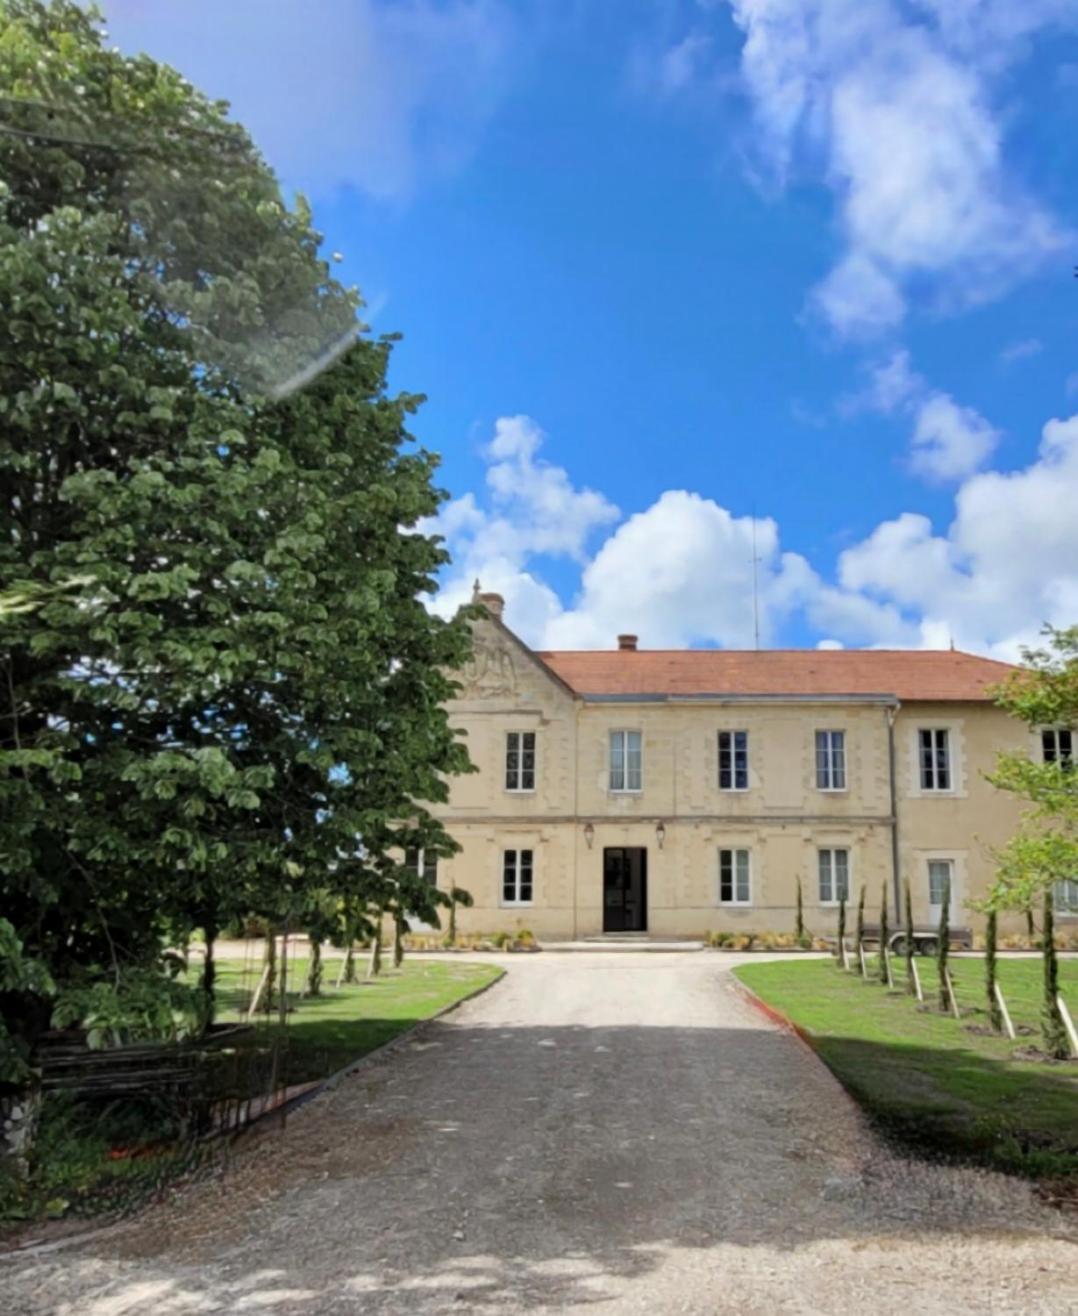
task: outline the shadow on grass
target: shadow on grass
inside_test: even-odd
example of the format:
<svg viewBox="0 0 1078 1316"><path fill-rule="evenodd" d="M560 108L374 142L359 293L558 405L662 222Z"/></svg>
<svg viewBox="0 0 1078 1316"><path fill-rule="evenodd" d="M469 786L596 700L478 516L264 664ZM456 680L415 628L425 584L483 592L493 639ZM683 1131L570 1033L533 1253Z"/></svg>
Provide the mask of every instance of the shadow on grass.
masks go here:
<svg viewBox="0 0 1078 1316"><path fill-rule="evenodd" d="M999 1170L1036 1177L1078 1175L1078 1065L1072 1062L1015 1064L956 1044L946 1048L921 1046L912 1043L880 1042L831 1035L812 1038L813 1048L863 1107L876 1127L892 1141L933 1158L984 1165Z"/></svg>

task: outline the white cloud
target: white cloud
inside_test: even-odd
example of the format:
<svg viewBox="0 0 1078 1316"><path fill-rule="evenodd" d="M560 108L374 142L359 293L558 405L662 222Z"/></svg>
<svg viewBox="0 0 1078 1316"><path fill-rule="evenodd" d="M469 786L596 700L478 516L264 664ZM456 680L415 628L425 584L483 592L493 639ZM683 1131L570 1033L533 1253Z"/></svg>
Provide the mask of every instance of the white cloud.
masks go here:
<svg viewBox="0 0 1078 1316"><path fill-rule="evenodd" d="M907 351L899 349L872 370L868 390L847 401L844 409L851 411L867 408L889 414L900 411L912 417L911 463L912 469L934 483L962 479L983 465L999 442L1000 432L973 408L958 404L950 394L930 388L925 379L913 369Z"/></svg>
<svg viewBox="0 0 1078 1316"><path fill-rule="evenodd" d="M503 90L513 33L502 0L323 0L314 8L303 0L187 0L181 5L148 4L143 0L112 0L108 7L110 32L126 51L144 50L179 67L210 95L227 97L286 184L318 193L351 184L384 201L406 197L424 182L458 167L470 155Z"/></svg>
<svg viewBox="0 0 1078 1316"><path fill-rule="evenodd" d="M697 644L750 648L754 641L753 599L755 582L762 644L772 644L789 618L802 617L824 648L845 645L960 647L1015 659L1022 644L1035 642L1042 623L1071 624L1078 615L1078 418L1047 423L1037 457L1024 470L969 474L957 489L952 524L939 534L925 515L910 511L884 522L840 555L832 579L781 545L779 528L772 518L737 516L714 500L686 490L667 490L645 509L624 519L601 493L575 487L566 471L541 459L542 432L530 417L501 418L485 451L489 466L485 499L468 494L448 505L435 525L446 536L455 560L437 607L447 613L469 598L474 577L506 596L506 621L536 647L612 647L619 631L637 632L643 647L678 647ZM577 563L580 585L568 607L542 576L544 562L555 557ZM890 362L891 393L901 407L921 385L907 361ZM593 552L592 537L605 530L607 535Z"/></svg>
<svg viewBox="0 0 1078 1316"><path fill-rule="evenodd" d="M730 0L735 19L745 34L741 69L753 103L767 164L781 182L800 162L825 179L838 198L844 253L814 293L814 304L838 334L874 334L901 322L910 297L926 287L941 304L958 304L990 297L1063 246L1065 233L1005 167L1001 129L991 100L996 76L1016 52L1014 39L1050 22L1075 17L1075 5L1030 1L1021 20L999 5L960 0L960 16L942 2L923 4L920 19L888 0Z"/></svg>
<svg viewBox="0 0 1078 1316"><path fill-rule="evenodd" d="M958 405L948 394L934 394L920 407L912 440L913 447L912 462L915 469L932 480L941 481L960 479L980 467L994 449L1000 437L999 432L972 408Z"/></svg>
<svg viewBox="0 0 1078 1316"><path fill-rule="evenodd" d="M1000 353L1000 359L1003 364L1007 365L1036 356L1043 350L1043 343L1038 338L1028 338L1010 343L1003 348Z"/></svg>

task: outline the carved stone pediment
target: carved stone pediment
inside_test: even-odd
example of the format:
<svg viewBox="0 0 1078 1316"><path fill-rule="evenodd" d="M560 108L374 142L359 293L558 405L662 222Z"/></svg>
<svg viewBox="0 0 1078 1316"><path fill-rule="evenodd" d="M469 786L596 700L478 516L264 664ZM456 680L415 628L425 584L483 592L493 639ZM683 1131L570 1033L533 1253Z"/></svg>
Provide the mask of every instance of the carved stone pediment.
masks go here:
<svg viewBox="0 0 1078 1316"><path fill-rule="evenodd" d="M517 689L517 673L514 658L508 646L498 637L478 629L473 634L473 656L460 672L461 692L463 697L481 698L513 696Z"/></svg>

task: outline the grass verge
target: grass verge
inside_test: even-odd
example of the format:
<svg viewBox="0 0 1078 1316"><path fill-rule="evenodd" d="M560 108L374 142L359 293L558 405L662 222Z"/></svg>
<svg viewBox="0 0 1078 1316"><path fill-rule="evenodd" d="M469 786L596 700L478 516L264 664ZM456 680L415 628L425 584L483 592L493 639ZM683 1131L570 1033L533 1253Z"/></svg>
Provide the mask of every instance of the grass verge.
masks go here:
<svg viewBox="0 0 1078 1316"><path fill-rule="evenodd" d="M802 1028L816 1051L884 1133L925 1154L977 1163L1033 1177L1062 1178L1078 1177L1078 1062L1051 1063L1022 1057L1021 1051L1039 1043L1041 960L1000 960L998 977L1019 1036L1016 1042L987 1032L981 960L952 960L950 966L963 1019L940 1013L936 1004L938 981L933 960L917 959L927 1002L923 1007L904 993L904 963L895 963L896 991L885 990L877 981L839 972L832 962L771 963L738 967L734 972L751 990ZM1060 966L1061 988L1074 1014L1078 1009L1078 961L1063 961Z"/></svg>

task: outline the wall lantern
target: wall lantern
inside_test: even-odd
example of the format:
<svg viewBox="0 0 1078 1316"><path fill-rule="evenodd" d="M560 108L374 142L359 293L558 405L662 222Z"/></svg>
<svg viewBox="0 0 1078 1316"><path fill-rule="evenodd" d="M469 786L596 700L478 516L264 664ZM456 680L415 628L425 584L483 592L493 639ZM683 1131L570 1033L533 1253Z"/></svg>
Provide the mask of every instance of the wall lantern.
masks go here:
<svg viewBox="0 0 1078 1316"><path fill-rule="evenodd" d="M591 822L585 824L583 831L585 841L588 849L591 850L594 842L594 827Z"/></svg>
<svg viewBox="0 0 1078 1316"><path fill-rule="evenodd" d="M659 850L663 849L666 834L666 831L664 823L660 820L656 826L656 838Z"/></svg>

